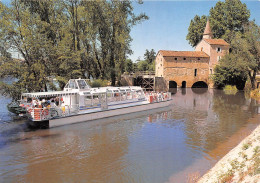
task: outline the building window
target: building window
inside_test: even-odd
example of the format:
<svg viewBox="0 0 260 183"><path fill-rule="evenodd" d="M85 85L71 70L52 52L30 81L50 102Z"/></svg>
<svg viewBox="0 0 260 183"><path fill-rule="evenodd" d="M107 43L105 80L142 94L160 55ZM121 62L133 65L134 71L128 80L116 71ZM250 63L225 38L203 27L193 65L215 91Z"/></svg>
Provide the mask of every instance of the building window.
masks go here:
<svg viewBox="0 0 260 183"><path fill-rule="evenodd" d="M162 64L161 65L162 67Z"/></svg>
<svg viewBox="0 0 260 183"><path fill-rule="evenodd" d="M221 58L221 56L218 56L217 59L218 62Z"/></svg>
<svg viewBox="0 0 260 183"><path fill-rule="evenodd" d="M210 74L213 74L212 69L210 69Z"/></svg>
<svg viewBox="0 0 260 183"><path fill-rule="evenodd" d="M194 72L194 76L197 76L197 69L195 69Z"/></svg>
<svg viewBox="0 0 260 183"><path fill-rule="evenodd" d="M197 59L200 60L200 58Z"/></svg>
<svg viewBox="0 0 260 183"><path fill-rule="evenodd" d="M186 58L183 58L183 60L186 60Z"/></svg>
<svg viewBox="0 0 260 183"><path fill-rule="evenodd" d="M203 51L203 47L201 47L201 51Z"/></svg>
<svg viewBox="0 0 260 183"><path fill-rule="evenodd" d="M219 46L217 49L217 52L221 52L221 48Z"/></svg>
<svg viewBox="0 0 260 183"><path fill-rule="evenodd" d="M174 59L177 60L177 58Z"/></svg>

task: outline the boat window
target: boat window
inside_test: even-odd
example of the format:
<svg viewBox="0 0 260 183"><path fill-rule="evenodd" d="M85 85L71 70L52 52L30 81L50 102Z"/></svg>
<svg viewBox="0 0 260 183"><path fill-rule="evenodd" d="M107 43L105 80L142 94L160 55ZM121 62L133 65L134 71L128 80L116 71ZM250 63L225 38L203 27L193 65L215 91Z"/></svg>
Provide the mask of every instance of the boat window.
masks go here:
<svg viewBox="0 0 260 183"><path fill-rule="evenodd" d="M70 80L69 83L69 88L73 89L77 88L74 86L76 85L75 80Z"/></svg>
<svg viewBox="0 0 260 183"><path fill-rule="evenodd" d="M93 96L92 105L96 107L96 106L100 105L99 95L98 94L94 94Z"/></svg>
<svg viewBox="0 0 260 183"><path fill-rule="evenodd" d="M80 80L76 81L78 82L79 89L88 89L89 88L86 82L84 81L86 80Z"/></svg>
<svg viewBox="0 0 260 183"><path fill-rule="evenodd" d="M92 105L92 96L91 95L89 96L85 96L85 102L84 100L85 103L86 108L87 107L91 107Z"/></svg>

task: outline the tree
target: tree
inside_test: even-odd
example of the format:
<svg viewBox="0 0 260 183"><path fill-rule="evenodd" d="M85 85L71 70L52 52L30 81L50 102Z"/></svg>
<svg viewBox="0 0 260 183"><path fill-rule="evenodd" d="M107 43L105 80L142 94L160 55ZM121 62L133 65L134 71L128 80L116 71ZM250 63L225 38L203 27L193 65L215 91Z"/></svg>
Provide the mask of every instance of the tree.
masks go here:
<svg viewBox="0 0 260 183"><path fill-rule="evenodd" d="M156 51L155 53L154 49L150 49L152 50L150 51L147 49L146 48L144 55L144 59L146 60L140 60L140 57L138 60L137 65L137 69L140 71L154 71L155 69L155 65Z"/></svg>
<svg viewBox="0 0 260 183"><path fill-rule="evenodd" d="M200 16L197 15L191 20L190 25L188 29L188 33L186 37L186 40L188 40L190 45L193 47L195 47L199 42L202 38L203 36L203 32L205 28L207 19L208 18L204 15L200 17Z"/></svg>
<svg viewBox="0 0 260 183"><path fill-rule="evenodd" d="M12 93L11 90L15 93L24 92L47 91L51 88L56 89L49 78L54 76L59 83L60 87L63 88L66 82L72 78L93 78L110 79L112 84L115 85L116 78L119 78L124 69L127 55L131 53L130 44L131 40L130 33L131 28L138 23L148 18L145 14L134 15L131 1L120 1L112 0L108 1L58 0L35 1L33 0L13 0L10 7L6 7L0 1L0 42L3 43L0 47L0 77L12 76L17 79L10 87L2 82L0 89L5 93ZM18 61L10 58L10 50L12 49L22 55L22 61Z"/></svg>
<svg viewBox="0 0 260 183"><path fill-rule="evenodd" d="M246 4L242 4L240 0L227 0L224 2L220 1L216 3L216 5L210 9L209 15L209 19L213 34L214 38L221 38L225 39L229 44L237 31L243 33L244 31L243 25L248 23L250 16L250 12L247 8ZM202 39L202 35L206 24L206 16L204 15L200 17L196 15L193 20L192 19L188 29L188 33L186 38L193 47L197 45L198 42ZM204 24L204 29L203 27Z"/></svg>
<svg viewBox="0 0 260 183"><path fill-rule="evenodd" d="M250 80L252 89L255 89L255 81L257 72L260 70L260 27L253 22L249 22L248 24L244 26L244 34L238 32L234 37L231 43L232 51L229 55L227 55L222 59L220 61L220 65L215 68L215 73L214 80L217 85L236 84L245 82L247 76Z"/></svg>
<svg viewBox="0 0 260 183"><path fill-rule="evenodd" d="M130 73L131 72L135 71L134 70L134 65L131 59L127 59L125 63L125 71Z"/></svg>
<svg viewBox="0 0 260 183"><path fill-rule="evenodd" d="M155 53L154 49L150 49L152 50L150 52L147 48L144 55L144 59L150 64L154 61L156 57L156 53Z"/></svg>

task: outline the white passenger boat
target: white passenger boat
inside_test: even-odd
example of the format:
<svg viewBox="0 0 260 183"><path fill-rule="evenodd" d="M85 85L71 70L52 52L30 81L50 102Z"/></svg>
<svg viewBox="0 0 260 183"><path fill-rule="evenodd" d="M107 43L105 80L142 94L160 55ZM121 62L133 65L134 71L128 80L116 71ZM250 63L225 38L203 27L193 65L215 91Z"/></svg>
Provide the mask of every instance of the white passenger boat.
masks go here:
<svg viewBox="0 0 260 183"><path fill-rule="evenodd" d="M47 124L48 127L52 127L81 122L120 115L130 113L137 112L169 106L171 103L171 93L168 92L164 93L145 92L141 87L134 86L120 87L109 87L91 88L84 79L71 79L66 85L63 91L29 93L23 93L21 99L21 106L27 109L27 115L31 122L35 125L42 123Z"/></svg>

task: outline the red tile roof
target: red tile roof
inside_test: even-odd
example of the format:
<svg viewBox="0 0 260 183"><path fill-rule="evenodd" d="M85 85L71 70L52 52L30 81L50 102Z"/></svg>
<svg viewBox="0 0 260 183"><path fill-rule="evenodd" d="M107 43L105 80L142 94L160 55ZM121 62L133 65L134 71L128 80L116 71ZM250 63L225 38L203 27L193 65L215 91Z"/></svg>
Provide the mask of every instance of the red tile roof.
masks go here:
<svg viewBox="0 0 260 183"><path fill-rule="evenodd" d="M199 51L174 51L160 50L159 52L161 53L163 57L209 57L205 52Z"/></svg>
<svg viewBox="0 0 260 183"><path fill-rule="evenodd" d="M225 40L221 39L204 39L208 44L213 45L224 45L229 46L229 45Z"/></svg>

